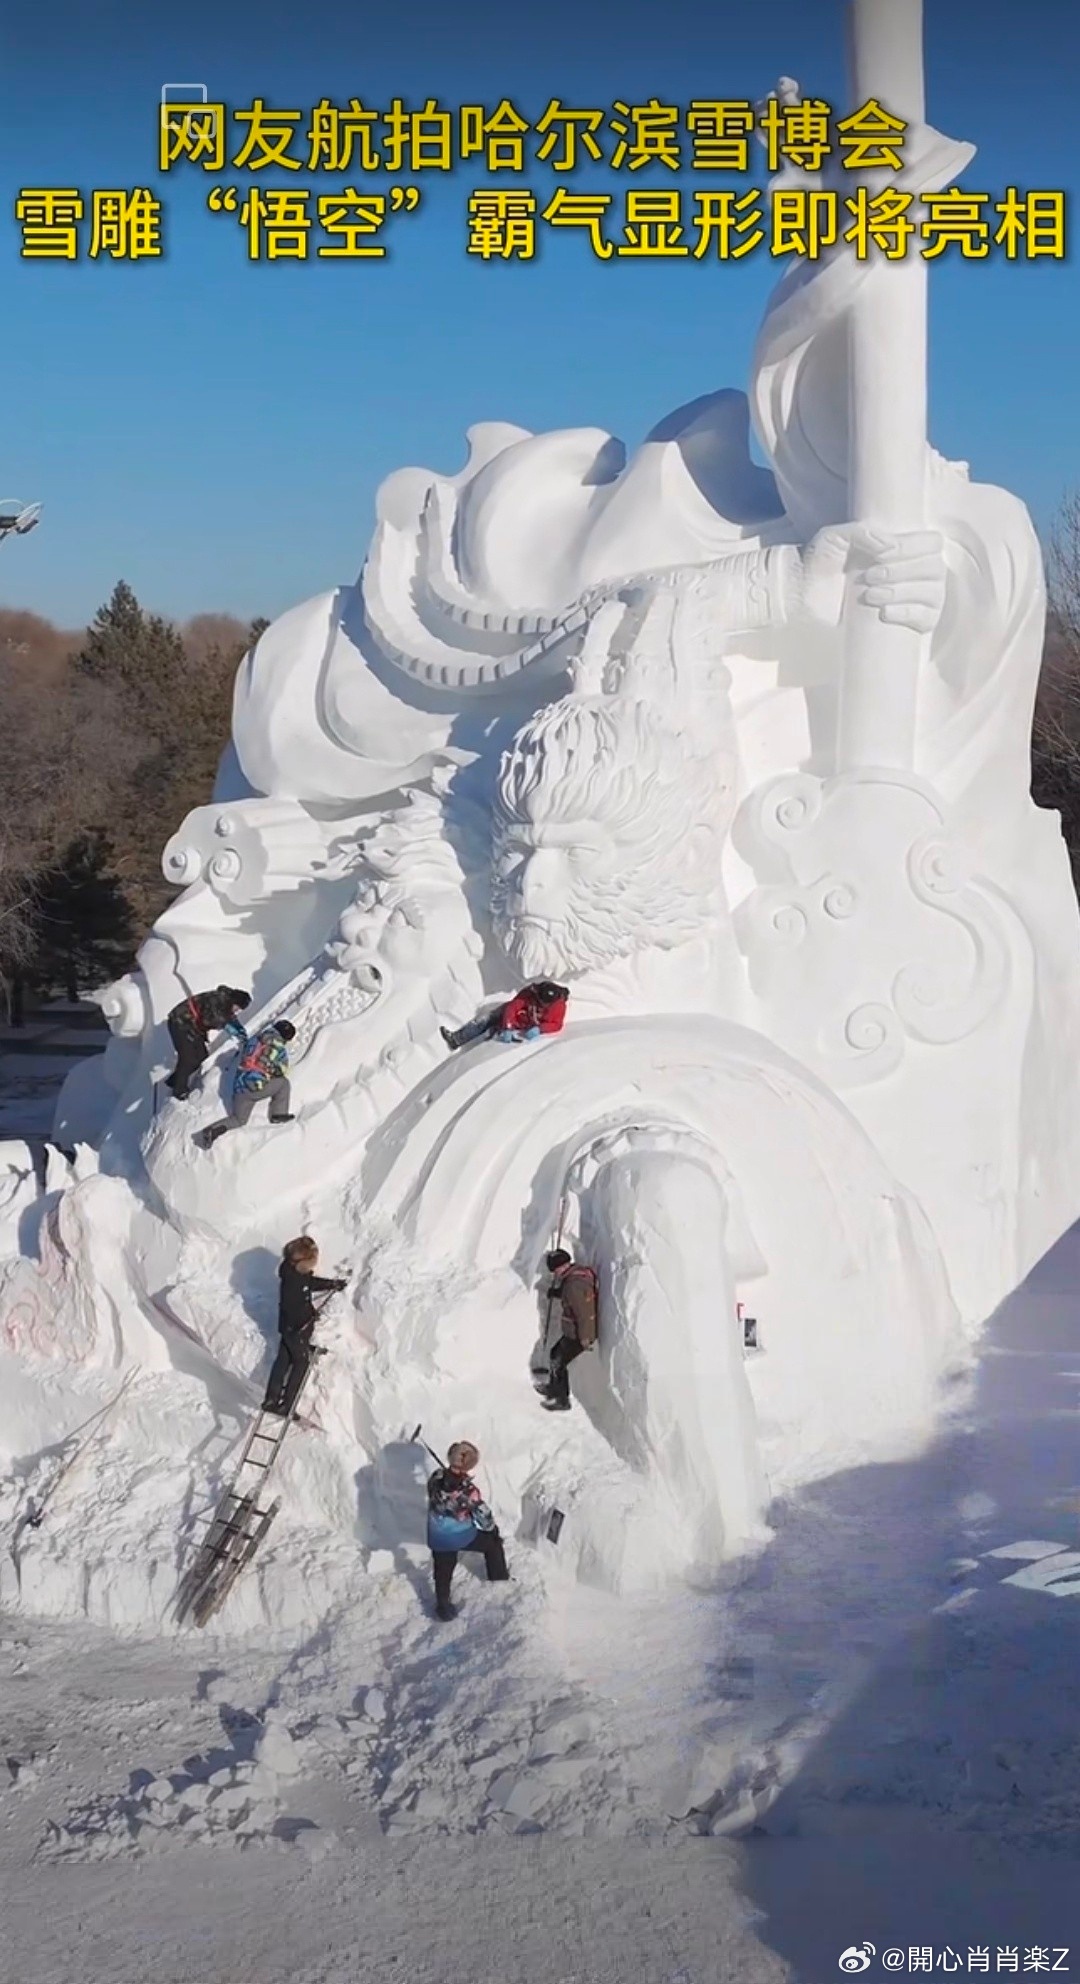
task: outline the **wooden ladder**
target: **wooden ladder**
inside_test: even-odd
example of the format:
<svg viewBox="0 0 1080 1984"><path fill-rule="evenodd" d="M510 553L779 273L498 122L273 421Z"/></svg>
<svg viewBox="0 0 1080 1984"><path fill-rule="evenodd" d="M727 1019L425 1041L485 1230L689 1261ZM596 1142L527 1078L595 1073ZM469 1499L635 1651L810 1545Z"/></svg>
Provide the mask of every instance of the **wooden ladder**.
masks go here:
<svg viewBox="0 0 1080 1984"><path fill-rule="evenodd" d="M196 1558L181 1583L176 1600L176 1617L181 1623L190 1618L200 1628L219 1610L244 1569L251 1561L280 1508L279 1499L263 1507L269 1482L313 1366L323 1351L314 1347L304 1378L287 1416L260 1410L247 1439L231 1481L221 1497Z"/></svg>

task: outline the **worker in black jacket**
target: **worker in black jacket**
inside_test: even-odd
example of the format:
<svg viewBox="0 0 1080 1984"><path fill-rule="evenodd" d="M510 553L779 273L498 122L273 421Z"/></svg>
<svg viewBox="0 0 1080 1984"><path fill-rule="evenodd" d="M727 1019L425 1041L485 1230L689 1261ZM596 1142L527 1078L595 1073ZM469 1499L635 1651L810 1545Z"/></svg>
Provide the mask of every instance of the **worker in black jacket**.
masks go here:
<svg viewBox="0 0 1080 1984"><path fill-rule="evenodd" d="M243 990L222 985L210 991L194 995L182 1001L169 1013L167 1023L170 1036L177 1055L176 1067L165 1083L177 1100L189 1097L192 1080L207 1057L211 1035L223 1029L236 1037L242 1047L247 1045L247 1034L237 1015L251 1004L251 994Z"/></svg>
<svg viewBox="0 0 1080 1984"><path fill-rule="evenodd" d="M344 1280L321 1278L315 1272L319 1260L317 1244L308 1236L301 1236L286 1245L279 1269L280 1290L279 1311L280 1346L270 1375L262 1410L288 1417L304 1382L313 1352L313 1331L319 1312L313 1300L315 1293L342 1291L348 1284Z"/></svg>

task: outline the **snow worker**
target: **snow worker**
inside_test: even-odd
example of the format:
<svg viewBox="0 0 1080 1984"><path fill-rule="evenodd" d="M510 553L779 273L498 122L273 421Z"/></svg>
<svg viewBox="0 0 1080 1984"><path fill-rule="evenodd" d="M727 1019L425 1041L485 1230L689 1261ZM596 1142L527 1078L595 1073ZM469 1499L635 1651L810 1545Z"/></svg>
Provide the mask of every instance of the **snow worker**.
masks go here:
<svg viewBox="0 0 1080 1984"><path fill-rule="evenodd" d="M208 1055L211 1034L224 1030L235 1037L243 1048L247 1046L247 1034L237 1015L251 1004L251 993L222 985L211 991L197 994L179 1003L168 1015L167 1026L177 1057L176 1067L165 1083L176 1099L188 1099L192 1081Z"/></svg>
<svg viewBox="0 0 1080 1984"><path fill-rule="evenodd" d="M460 1550L479 1551L485 1559L488 1582L507 1580L509 1576L502 1539L493 1517L471 1477L481 1458L475 1444L460 1440L449 1447L446 1467L437 1469L427 1481L428 1507L427 1539L432 1554L437 1617L447 1622L457 1615L450 1601L451 1582Z"/></svg>
<svg viewBox="0 0 1080 1984"><path fill-rule="evenodd" d="M474 1019L455 1031L440 1027L443 1039L452 1051L483 1038L497 1038L504 1042L521 1042L560 1032L565 1021L570 989L546 979L528 983L509 1001Z"/></svg>
<svg viewBox="0 0 1080 1984"><path fill-rule="evenodd" d="M290 1092L288 1043L295 1038L295 1027L287 1019L265 1026L248 1042L240 1058L234 1081L232 1105L228 1116L197 1133L194 1140L205 1150L230 1130L246 1125L256 1105L266 1099L269 1104L269 1122L278 1124L295 1120L289 1112Z"/></svg>
<svg viewBox="0 0 1080 1984"><path fill-rule="evenodd" d="M288 1417L302 1387L314 1352L313 1331L322 1305L315 1305L313 1297L319 1293L341 1292L347 1285L346 1280L320 1277L315 1271L319 1260L318 1246L312 1237L304 1235L286 1244L278 1271L280 1286L278 1325L280 1334L280 1345L269 1377L262 1410Z"/></svg>
<svg viewBox="0 0 1080 1984"><path fill-rule="evenodd" d="M561 1333L550 1354L548 1388L543 1401L546 1411L567 1411L571 1409L568 1368L582 1352L594 1348L598 1335L598 1295L596 1274L590 1266L574 1262L566 1249L557 1249L546 1254L546 1267L553 1277L548 1289L549 1304L555 1302L559 1304Z"/></svg>

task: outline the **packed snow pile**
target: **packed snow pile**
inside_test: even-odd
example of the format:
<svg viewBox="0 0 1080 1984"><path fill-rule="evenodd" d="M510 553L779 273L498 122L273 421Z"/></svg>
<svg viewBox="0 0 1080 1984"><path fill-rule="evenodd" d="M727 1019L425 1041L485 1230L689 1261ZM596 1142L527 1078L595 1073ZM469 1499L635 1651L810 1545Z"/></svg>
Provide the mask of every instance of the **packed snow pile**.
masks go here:
<svg viewBox="0 0 1080 1984"><path fill-rule="evenodd" d="M625 1598L710 1578L766 1540L773 1499L842 1468L918 1450L981 1322L1076 1214L1080 1155L1080 920L1058 822L1030 802L1027 740L1044 623L1039 549L1024 507L933 453L922 427L924 353L897 301L920 271L857 258L846 246L788 274L767 308L749 393L715 392L674 412L632 453L596 429L536 436L504 422L475 426L456 476L408 468L388 479L361 579L285 614L243 662L215 798L180 824L162 859L180 893L143 944L134 973L100 995L113 1040L67 1083L46 1168L23 1144L0 1146L0 1602L12 1610L176 1630L176 1591L259 1407L276 1343L278 1264L289 1240L313 1234L325 1273L345 1279L317 1330L323 1350L274 1473L274 1521L221 1615L227 1629L310 1627L357 1590L422 1576L427 1456L410 1436L418 1422L437 1453L465 1433L482 1451L481 1484L541 1611L570 1580ZM270 1832L287 1738L275 1724L229 1778L168 1775L76 1827L78 1839L155 1826L176 1807L190 1831ZM556 1245L597 1272L600 1343L573 1366L570 1415L542 1411L531 1379L549 1352L545 1254ZM566 1025L449 1048L446 1036L541 978L569 989ZM496 1770L486 1796L523 1823L591 1763L571 1747ZM200 1017L219 989L247 991L246 1036L287 1045L262 1087L236 1088L237 1040ZM904 183L945 186L969 150L918 123L909 130ZM182 1035L200 1071L186 1097L165 1085ZM893 367L847 374L864 345L892 351ZM771 468L751 462L749 410Z"/></svg>
<svg viewBox="0 0 1080 1984"><path fill-rule="evenodd" d="M68 1814L62 1823L51 1821L39 1857L105 1859L135 1843L145 1851L156 1835L179 1832L184 1841L239 1847L254 1839L290 1844L299 1825L284 1812L288 1784L303 1768L302 1753L284 1722L269 1709L262 1724L246 1718L251 1727L236 1732L236 1760L214 1766L210 1760L192 1758L181 1771L135 1783L126 1794L104 1797Z"/></svg>
<svg viewBox="0 0 1080 1984"><path fill-rule="evenodd" d="M516 1835L550 1829L568 1836L583 1835L592 1815L626 1811L632 1831L635 1817L620 1767L595 1744L595 1715L558 1702L539 1717L532 1736L509 1723L501 1736L497 1726L473 1744L474 1755L455 1760L454 1776L445 1778L430 1754L397 1755L372 1710L307 1721L294 1734L285 1711L269 1707L261 1717L238 1714L230 1732L233 1749L227 1760L196 1756L159 1778L140 1771L125 1792L101 1796L49 1823L38 1850L39 1859L109 1859L133 1849L145 1852L177 1840L240 1849L272 1843L288 1848L319 1827L304 1813L306 1780L340 1777L348 1793L364 1790L376 1801L387 1832L405 1832L430 1826L475 1831L491 1826Z"/></svg>

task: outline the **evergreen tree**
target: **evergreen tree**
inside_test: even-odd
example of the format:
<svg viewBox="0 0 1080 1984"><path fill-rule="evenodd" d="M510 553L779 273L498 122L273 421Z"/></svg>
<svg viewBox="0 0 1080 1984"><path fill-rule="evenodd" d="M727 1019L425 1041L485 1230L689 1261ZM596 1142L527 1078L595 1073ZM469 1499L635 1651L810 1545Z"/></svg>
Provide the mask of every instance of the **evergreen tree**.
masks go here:
<svg viewBox="0 0 1080 1984"><path fill-rule="evenodd" d="M235 671L268 622L245 624L226 614L199 615L181 630L142 609L131 587L122 581L82 635L69 636L31 615L0 611L0 697L5 719L0 729L0 1004L19 1005L23 982L88 986L128 969L130 953L175 893L160 871L161 851L188 811L210 802L221 754L228 742Z"/></svg>
<svg viewBox="0 0 1080 1984"><path fill-rule="evenodd" d="M129 679L136 673L145 629L145 617L131 588L122 580L117 583L109 602L99 610L87 631L85 644L77 655L75 665L82 672L100 681Z"/></svg>
<svg viewBox="0 0 1080 1984"><path fill-rule="evenodd" d="M135 944L132 907L112 866L112 849L106 836L99 830L78 836L43 880L37 902L38 939L33 976L41 988L60 985L74 1002L82 992L109 982L131 968Z"/></svg>
<svg viewBox="0 0 1080 1984"><path fill-rule="evenodd" d="M182 696L185 662L183 642L177 630L161 617L145 613L129 585L119 581L108 604L100 609L88 631L86 641L76 658L76 669L96 682L121 694L152 738L167 735L177 702Z"/></svg>

